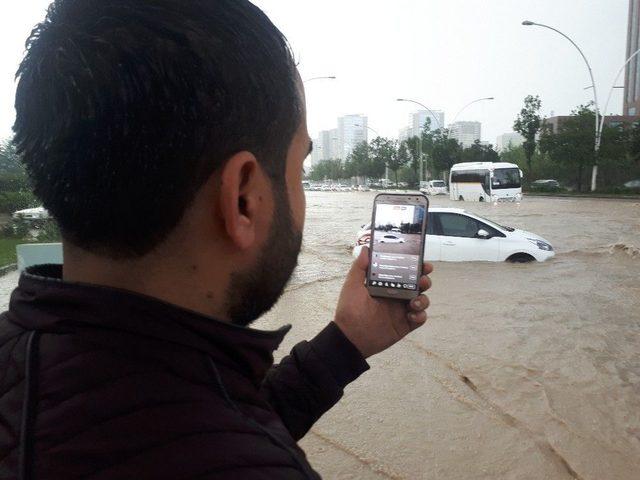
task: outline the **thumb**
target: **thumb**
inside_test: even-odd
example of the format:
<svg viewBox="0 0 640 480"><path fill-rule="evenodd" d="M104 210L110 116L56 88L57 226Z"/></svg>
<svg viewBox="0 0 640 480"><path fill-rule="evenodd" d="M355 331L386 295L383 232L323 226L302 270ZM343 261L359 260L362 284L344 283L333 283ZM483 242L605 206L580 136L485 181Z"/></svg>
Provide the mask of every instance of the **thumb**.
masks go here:
<svg viewBox="0 0 640 480"><path fill-rule="evenodd" d="M365 281L366 274L369 263L369 248L365 245L361 250L359 255L353 263L350 270L348 274L346 283L361 284Z"/></svg>

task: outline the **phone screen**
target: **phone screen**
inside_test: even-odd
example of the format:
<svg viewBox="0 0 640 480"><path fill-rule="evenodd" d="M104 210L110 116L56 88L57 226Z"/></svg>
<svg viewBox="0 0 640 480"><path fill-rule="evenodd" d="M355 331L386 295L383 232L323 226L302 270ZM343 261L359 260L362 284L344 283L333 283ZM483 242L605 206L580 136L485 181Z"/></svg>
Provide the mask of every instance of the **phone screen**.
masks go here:
<svg viewBox="0 0 640 480"><path fill-rule="evenodd" d="M426 207L421 205L408 205L377 203L372 227L371 254L371 262L369 270L369 286L408 290L416 290L420 271L420 262L423 245L423 223L425 219Z"/></svg>

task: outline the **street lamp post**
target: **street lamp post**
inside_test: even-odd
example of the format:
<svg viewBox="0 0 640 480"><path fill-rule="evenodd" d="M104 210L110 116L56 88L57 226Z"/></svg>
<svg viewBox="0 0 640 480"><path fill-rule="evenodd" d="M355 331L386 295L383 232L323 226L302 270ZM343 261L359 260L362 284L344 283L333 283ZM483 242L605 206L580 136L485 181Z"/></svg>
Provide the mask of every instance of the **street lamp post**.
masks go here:
<svg viewBox="0 0 640 480"><path fill-rule="evenodd" d="M615 85L618 81L620 76L627 66L634 58L640 54L640 49L638 49L627 59L618 72L615 78L611 88L608 95L604 108L599 129L601 136L603 131L606 114L607 109L613 93L614 89L621 88ZM625 112L622 114L625 115Z"/></svg>
<svg viewBox="0 0 640 480"><path fill-rule="evenodd" d="M325 79L334 80L337 78L334 76L317 76L319 77L314 77L304 80L303 79L303 83L306 83L311 81Z"/></svg>
<svg viewBox="0 0 640 480"><path fill-rule="evenodd" d="M550 26L530 21L523 21L521 25L528 26L537 26L549 29L559 34L568 40L578 51L582 57L588 69L592 84L594 98L595 114L595 144L594 148L595 152L594 159L594 164L592 170L591 191L595 191L598 169L598 154L600 147L601 136L600 119L600 113L597 94L596 86L591 66L583 52L575 42L568 36L562 32Z"/></svg>
<svg viewBox="0 0 640 480"><path fill-rule="evenodd" d="M470 106L478 102L485 101L489 101L494 100L494 97L483 97L485 98L481 98L471 101L473 102L470 102L460 109L454 117L453 121L451 123L453 124L461 113L465 110Z"/></svg>
<svg viewBox="0 0 640 480"><path fill-rule="evenodd" d="M425 105L417 101L409 99L399 98L396 100L399 102L408 102L416 104L427 110L436 121L440 130L443 131L443 126L440 122L439 118L435 114L434 112ZM421 131L418 137L419 143L420 165L420 176L419 181L423 181L423 176L426 176L426 171L428 167L427 161L423 166L422 134Z"/></svg>

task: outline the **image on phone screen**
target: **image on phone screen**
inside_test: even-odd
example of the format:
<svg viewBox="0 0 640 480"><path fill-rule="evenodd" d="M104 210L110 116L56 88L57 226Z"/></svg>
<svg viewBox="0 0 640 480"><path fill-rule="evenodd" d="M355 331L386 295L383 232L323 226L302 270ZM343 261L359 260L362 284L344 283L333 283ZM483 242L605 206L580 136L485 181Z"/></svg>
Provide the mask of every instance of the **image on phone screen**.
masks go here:
<svg viewBox="0 0 640 480"><path fill-rule="evenodd" d="M404 205L379 203L376 207L372 231L371 262L369 272L369 285L373 286L409 290L416 290L420 271L421 249L423 245L422 231L426 208L420 205Z"/></svg>

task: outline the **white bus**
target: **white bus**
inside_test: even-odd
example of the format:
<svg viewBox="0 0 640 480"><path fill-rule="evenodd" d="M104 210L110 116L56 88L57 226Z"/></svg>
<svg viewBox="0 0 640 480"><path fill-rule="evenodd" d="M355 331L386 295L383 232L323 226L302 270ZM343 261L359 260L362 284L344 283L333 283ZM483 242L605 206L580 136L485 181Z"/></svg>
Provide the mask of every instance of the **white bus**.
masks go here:
<svg viewBox="0 0 640 480"><path fill-rule="evenodd" d="M523 176L522 172L516 164L500 162L472 162L455 164L451 169L449 188L451 200L488 202L493 201L520 201L522 197L521 181Z"/></svg>

